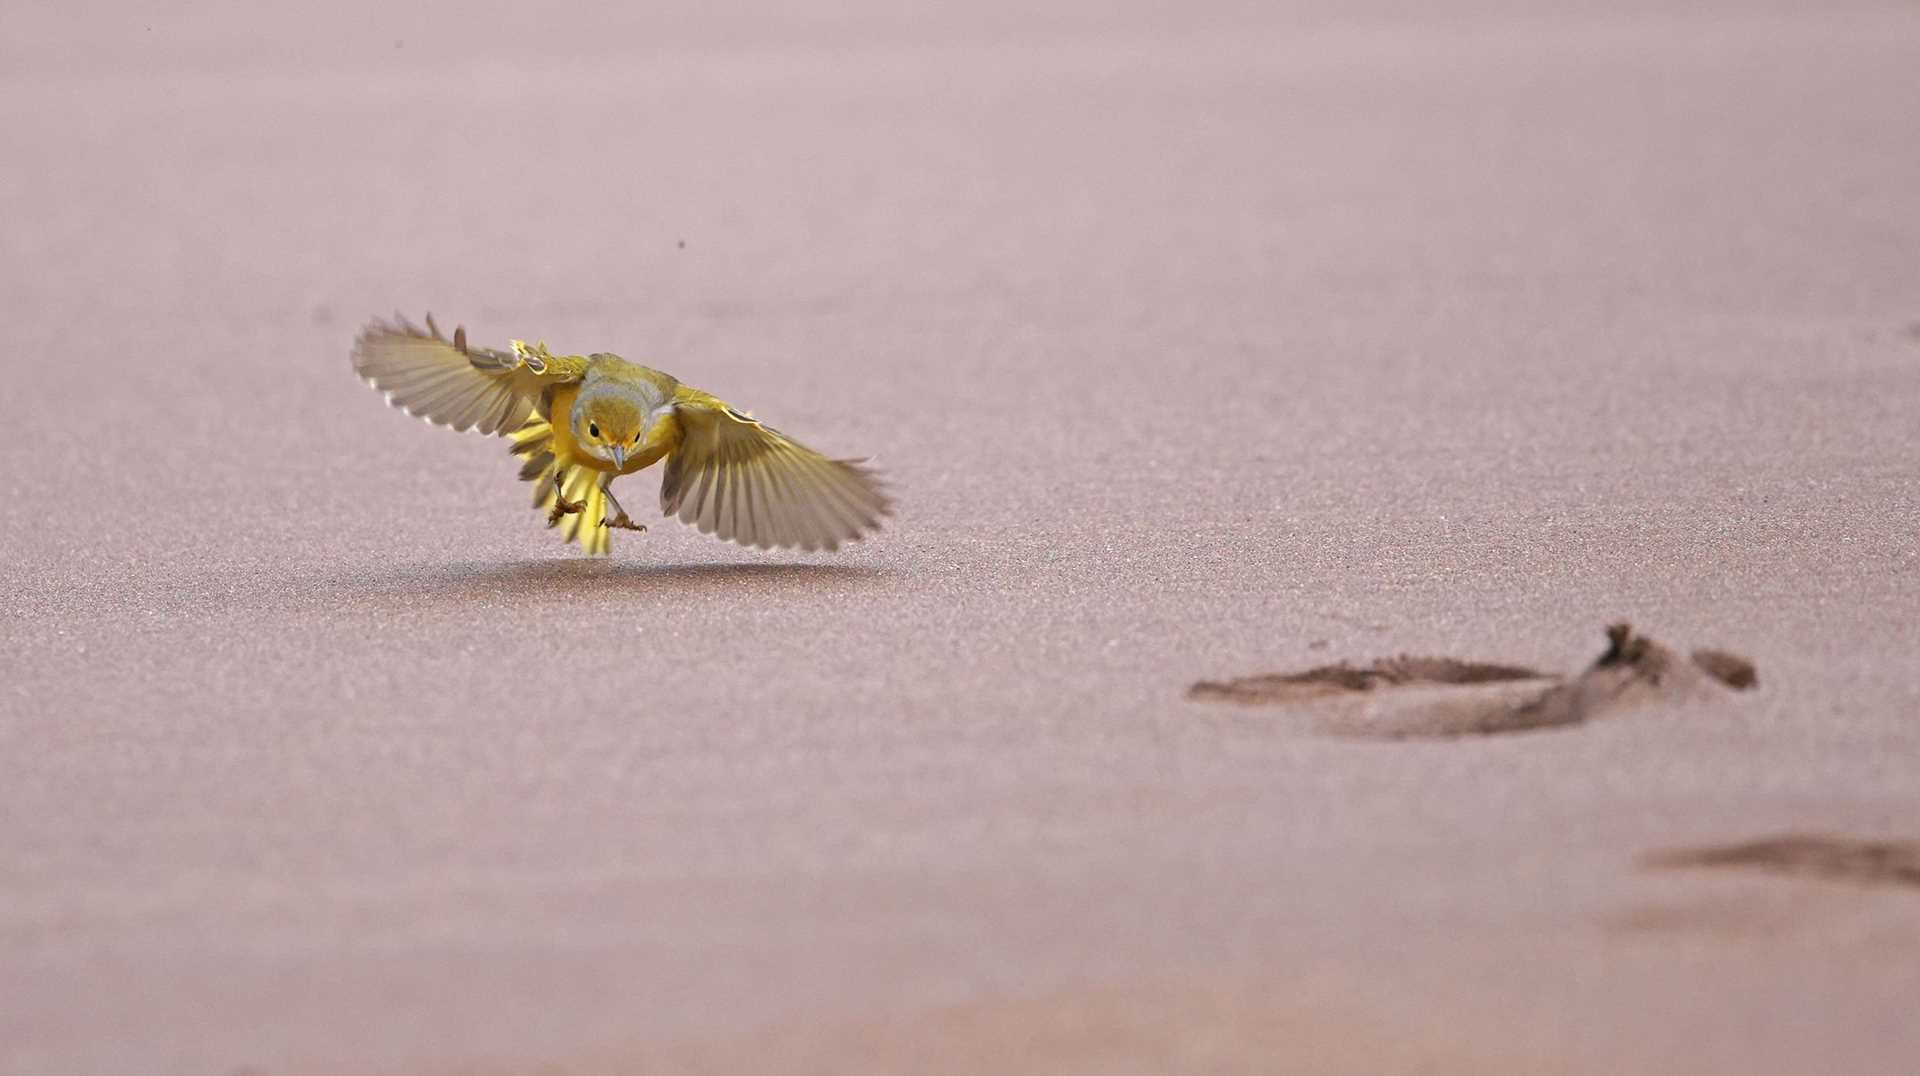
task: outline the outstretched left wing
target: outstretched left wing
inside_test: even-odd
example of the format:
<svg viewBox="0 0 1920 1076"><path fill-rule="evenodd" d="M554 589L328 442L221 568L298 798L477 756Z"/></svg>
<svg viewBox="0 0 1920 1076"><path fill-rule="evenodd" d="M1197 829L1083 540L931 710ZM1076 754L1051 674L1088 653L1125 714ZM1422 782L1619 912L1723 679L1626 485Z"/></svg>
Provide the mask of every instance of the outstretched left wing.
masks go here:
<svg viewBox="0 0 1920 1076"><path fill-rule="evenodd" d="M489 434L510 433L526 422L543 390L553 384L579 379L584 373L585 361L547 355L543 349L516 348L512 351L469 347L463 326L449 339L443 336L429 314L426 331L397 316L393 323L375 319L358 336L352 354L353 369L398 408L437 424Z"/></svg>
<svg viewBox="0 0 1920 1076"><path fill-rule="evenodd" d="M750 546L832 550L877 528L892 506L873 472L856 460L832 460L798 443L707 394L681 386L672 403L681 428L681 441L667 459L661 493L662 511L717 537Z"/></svg>

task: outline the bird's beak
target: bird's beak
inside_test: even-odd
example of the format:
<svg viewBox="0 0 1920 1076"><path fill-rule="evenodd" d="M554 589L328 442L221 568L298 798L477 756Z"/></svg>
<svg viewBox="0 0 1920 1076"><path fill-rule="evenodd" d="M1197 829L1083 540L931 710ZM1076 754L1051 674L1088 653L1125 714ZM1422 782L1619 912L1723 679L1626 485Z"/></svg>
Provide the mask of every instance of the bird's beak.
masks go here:
<svg viewBox="0 0 1920 1076"><path fill-rule="evenodd" d="M617 469L624 469L627 457L626 446L615 444L611 449L613 460Z"/></svg>

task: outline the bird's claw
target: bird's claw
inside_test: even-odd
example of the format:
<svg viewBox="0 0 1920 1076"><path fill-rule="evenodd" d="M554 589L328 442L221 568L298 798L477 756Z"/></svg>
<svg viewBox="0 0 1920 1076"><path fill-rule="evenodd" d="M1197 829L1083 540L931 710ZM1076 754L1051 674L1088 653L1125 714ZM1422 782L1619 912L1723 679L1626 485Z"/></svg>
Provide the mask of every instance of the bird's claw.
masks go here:
<svg viewBox="0 0 1920 1076"><path fill-rule="evenodd" d="M644 532L648 529L645 525L634 523L626 513L621 512L615 516L605 517L601 520L600 526L607 528L613 528Z"/></svg>
<svg viewBox="0 0 1920 1076"><path fill-rule="evenodd" d="M566 498L557 483L554 490L554 503L548 515L548 526L556 526L564 516L584 511L586 506L584 501L571 501Z"/></svg>

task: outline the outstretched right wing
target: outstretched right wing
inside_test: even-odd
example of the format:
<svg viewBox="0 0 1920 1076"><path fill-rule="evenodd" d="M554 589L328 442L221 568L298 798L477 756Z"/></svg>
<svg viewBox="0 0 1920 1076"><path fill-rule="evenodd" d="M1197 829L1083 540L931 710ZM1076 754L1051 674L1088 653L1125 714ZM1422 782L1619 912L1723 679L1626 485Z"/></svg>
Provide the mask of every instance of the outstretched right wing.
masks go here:
<svg viewBox="0 0 1920 1076"><path fill-rule="evenodd" d="M415 416L462 431L472 429L485 434L511 433L527 420L544 388L557 383L579 380L585 374L585 360L548 355L543 348L529 349L519 345L512 351L468 347L464 327L456 328L451 340L442 335L429 314L425 331L397 316L394 322L374 320L358 336L351 356L355 371L395 406Z"/></svg>

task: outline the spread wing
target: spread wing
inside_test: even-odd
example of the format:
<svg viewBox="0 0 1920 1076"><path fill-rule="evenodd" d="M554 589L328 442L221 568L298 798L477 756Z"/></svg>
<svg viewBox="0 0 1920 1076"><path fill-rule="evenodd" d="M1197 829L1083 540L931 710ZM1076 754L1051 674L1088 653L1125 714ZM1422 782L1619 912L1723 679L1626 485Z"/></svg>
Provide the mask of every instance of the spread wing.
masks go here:
<svg viewBox="0 0 1920 1076"><path fill-rule="evenodd" d="M874 474L859 461L829 459L709 396L683 387L672 402L683 433L665 468L661 493L663 511L718 537L749 546L832 550L876 528L892 506Z"/></svg>
<svg viewBox="0 0 1920 1076"><path fill-rule="evenodd" d="M512 351L468 347L464 328L457 328L451 340L442 335L429 314L425 331L397 316L393 323L375 319L360 333L352 351L353 368L396 407L434 423L489 434L510 433L526 422L544 388L555 383L576 380L584 375L585 360L547 355L544 348L529 349L519 345Z"/></svg>

